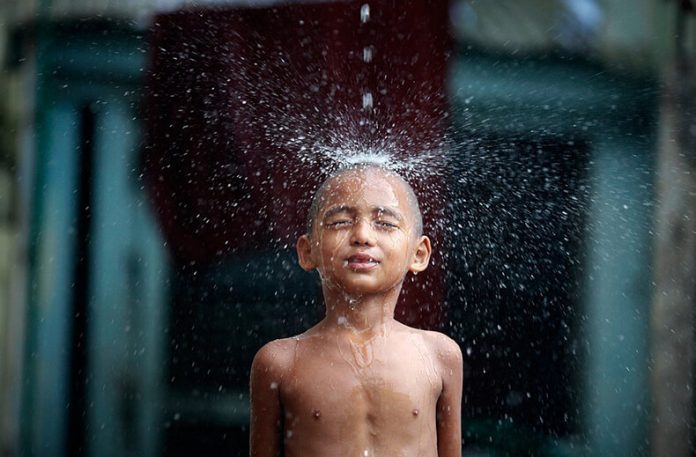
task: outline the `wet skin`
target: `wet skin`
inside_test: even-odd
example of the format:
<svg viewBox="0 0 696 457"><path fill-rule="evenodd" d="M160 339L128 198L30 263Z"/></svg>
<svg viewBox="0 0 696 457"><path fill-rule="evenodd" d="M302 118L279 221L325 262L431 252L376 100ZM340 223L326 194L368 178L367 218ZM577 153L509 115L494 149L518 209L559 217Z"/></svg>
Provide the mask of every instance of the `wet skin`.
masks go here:
<svg viewBox="0 0 696 457"><path fill-rule="evenodd" d="M257 353L252 366L251 385L252 412L251 423L251 456L279 456L282 449L287 457L390 456L452 457L461 455L460 411L462 384L462 356L457 344L442 334L413 329L394 321L394 310L405 274L423 271L427 266L430 254L430 240L415 233L415 213L400 178L378 169L368 168L345 172L330 182L312 231L298 240L298 254L301 266L308 270L316 269L320 272L327 316L316 326L299 336L270 342Z"/></svg>

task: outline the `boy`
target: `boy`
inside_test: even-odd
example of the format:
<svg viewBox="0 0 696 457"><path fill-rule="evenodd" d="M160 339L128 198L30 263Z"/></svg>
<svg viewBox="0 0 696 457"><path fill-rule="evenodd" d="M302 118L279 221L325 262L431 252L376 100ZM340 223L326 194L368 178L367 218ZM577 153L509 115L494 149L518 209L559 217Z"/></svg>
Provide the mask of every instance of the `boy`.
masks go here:
<svg viewBox="0 0 696 457"><path fill-rule="evenodd" d="M407 271L418 274L427 267L431 252L430 240L422 234L421 216L413 190L399 175L375 165L361 164L341 170L327 179L314 196L309 216L307 233L298 239L297 248L300 266L307 271L319 270L326 309L325 319L301 335L268 343L256 353L251 371L251 456L258 457L284 455L288 457L452 457L461 455L460 417L462 386L462 356L457 343L440 333L418 330L406 326L394 320L394 309Z"/></svg>

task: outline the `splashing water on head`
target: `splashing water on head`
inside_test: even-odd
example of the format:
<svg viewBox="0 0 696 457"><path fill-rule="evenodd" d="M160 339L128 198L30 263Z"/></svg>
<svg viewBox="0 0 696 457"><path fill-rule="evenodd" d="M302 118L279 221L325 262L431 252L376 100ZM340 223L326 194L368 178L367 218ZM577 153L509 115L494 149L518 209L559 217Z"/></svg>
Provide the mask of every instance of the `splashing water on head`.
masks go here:
<svg viewBox="0 0 696 457"><path fill-rule="evenodd" d="M359 164L368 164L377 166L399 174L408 179L421 179L431 177L445 178L448 160L451 155L449 141L444 137L436 146L430 149L412 151L405 147L400 147L386 140L381 141L380 145L368 145L363 143L356 138L333 133L328 140L322 139L312 144L306 140L308 136L300 135L288 142L296 151L294 155L295 159L304 164L317 164L324 173L330 174L339 169Z"/></svg>

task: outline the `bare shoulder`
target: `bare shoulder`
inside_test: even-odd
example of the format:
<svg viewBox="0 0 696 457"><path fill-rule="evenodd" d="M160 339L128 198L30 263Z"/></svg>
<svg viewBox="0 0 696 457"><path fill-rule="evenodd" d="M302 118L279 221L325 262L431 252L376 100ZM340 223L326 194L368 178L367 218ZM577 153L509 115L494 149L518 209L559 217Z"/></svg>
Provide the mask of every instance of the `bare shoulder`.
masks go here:
<svg viewBox="0 0 696 457"><path fill-rule="evenodd" d="M252 364L252 373L256 372L271 373L277 377L282 375L291 370L294 358L295 349L297 344L296 338L285 338L271 341L267 343L259 349L254 358Z"/></svg>
<svg viewBox="0 0 696 457"><path fill-rule="evenodd" d="M454 368L462 365L462 353L458 343L451 338L444 334L436 331L416 330L416 332L420 333L433 356L447 367Z"/></svg>

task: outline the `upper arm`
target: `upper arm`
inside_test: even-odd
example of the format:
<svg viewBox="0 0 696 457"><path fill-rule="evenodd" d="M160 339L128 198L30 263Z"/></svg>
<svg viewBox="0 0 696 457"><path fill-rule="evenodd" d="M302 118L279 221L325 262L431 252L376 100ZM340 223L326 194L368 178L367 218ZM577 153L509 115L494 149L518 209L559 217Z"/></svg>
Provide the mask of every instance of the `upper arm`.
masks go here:
<svg viewBox="0 0 696 457"><path fill-rule="evenodd" d="M442 382L442 390L437 405L437 421L438 457L461 457L461 408L463 376L463 364L461 351L457 343L444 335L438 335L436 344Z"/></svg>
<svg viewBox="0 0 696 457"><path fill-rule="evenodd" d="M287 343L281 340L277 340L267 344L260 349L255 356L251 367L250 382L251 411L250 424L250 456L255 457L275 457L280 455L281 448L280 429L282 418L282 408L280 400L280 390L284 374L287 369L288 353Z"/></svg>

